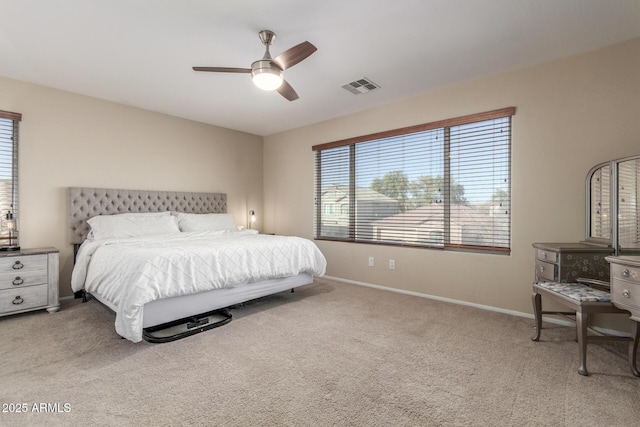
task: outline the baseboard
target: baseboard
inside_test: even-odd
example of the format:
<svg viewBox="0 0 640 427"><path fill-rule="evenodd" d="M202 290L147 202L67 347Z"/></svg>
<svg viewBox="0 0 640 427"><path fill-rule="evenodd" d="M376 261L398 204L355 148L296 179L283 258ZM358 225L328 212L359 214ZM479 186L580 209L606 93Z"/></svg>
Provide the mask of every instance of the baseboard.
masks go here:
<svg viewBox="0 0 640 427"><path fill-rule="evenodd" d="M455 304L477 308L530 319L534 319L533 314L526 313L513 310L504 309L496 307L443 297L394 288L341 278L329 276L322 277L332 280L355 285L373 288L413 296ZM575 328L576 323L547 316L542 318L546 322ZM596 327L592 328L602 334L618 336L630 336L629 334L620 331Z"/></svg>

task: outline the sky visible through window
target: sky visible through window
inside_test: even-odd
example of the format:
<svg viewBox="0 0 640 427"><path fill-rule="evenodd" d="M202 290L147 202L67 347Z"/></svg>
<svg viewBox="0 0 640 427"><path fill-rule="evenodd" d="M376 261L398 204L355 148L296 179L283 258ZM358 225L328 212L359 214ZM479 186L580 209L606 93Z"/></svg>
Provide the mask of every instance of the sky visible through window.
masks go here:
<svg viewBox="0 0 640 427"><path fill-rule="evenodd" d="M12 173L13 147L12 139L13 133L13 121L8 119L0 118L0 180L12 179Z"/></svg>

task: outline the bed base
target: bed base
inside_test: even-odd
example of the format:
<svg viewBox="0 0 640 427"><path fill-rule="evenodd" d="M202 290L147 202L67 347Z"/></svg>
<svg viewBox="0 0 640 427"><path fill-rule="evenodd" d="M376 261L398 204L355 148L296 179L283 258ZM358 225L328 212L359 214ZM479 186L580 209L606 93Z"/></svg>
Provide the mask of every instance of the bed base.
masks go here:
<svg viewBox="0 0 640 427"><path fill-rule="evenodd" d="M77 299L82 298L82 302L85 303L87 302L87 292L84 290L79 290L81 291L74 292L74 299Z"/></svg>
<svg viewBox="0 0 640 427"><path fill-rule="evenodd" d="M232 315L227 309L220 309L198 315L151 327L144 328L142 336L145 341L152 343L165 343L188 337L198 333L225 325L232 320Z"/></svg>
<svg viewBox="0 0 640 427"><path fill-rule="evenodd" d="M161 324L143 328L142 336L145 341L152 343L165 343L188 337L196 334L202 332L228 324L232 319L232 315L227 308L222 308L172 321ZM84 304L88 301L88 294L84 289L75 293L77 298L81 297ZM110 304L95 295L92 294L96 300L110 309L115 309Z"/></svg>
<svg viewBox="0 0 640 427"><path fill-rule="evenodd" d="M143 339L152 343L161 343L173 341L224 325L231 321L232 317L228 310L246 302L285 291L294 292L294 288L313 283L313 276L308 273L302 273L296 276L267 280L249 284L234 288L216 289L197 294L193 294L153 301L144 305L143 330ZM117 307L97 293L90 293L82 290L78 292L85 303L89 294L95 299L113 312L117 312ZM208 317L208 321L202 320Z"/></svg>
<svg viewBox="0 0 640 427"><path fill-rule="evenodd" d="M173 341L215 328L225 325L232 320L232 314L226 309L219 309L193 316L150 327L143 328L143 339L151 343L164 343ZM76 299L81 298L83 303L88 302L87 293L84 289L74 293ZM234 308L244 303L240 303L228 308ZM217 317L222 317L220 320L212 321ZM291 288L290 292L294 293L295 289Z"/></svg>

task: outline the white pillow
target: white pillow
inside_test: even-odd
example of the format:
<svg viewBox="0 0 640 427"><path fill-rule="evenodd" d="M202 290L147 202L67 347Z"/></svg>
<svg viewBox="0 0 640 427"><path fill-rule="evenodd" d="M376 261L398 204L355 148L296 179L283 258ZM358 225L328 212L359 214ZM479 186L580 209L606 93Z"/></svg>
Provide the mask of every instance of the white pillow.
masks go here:
<svg viewBox="0 0 640 427"><path fill-rule="evenodd" d="M138 216L142 217L147 216L167 216L173 214L169 211L165 211L161 212L149 212L133 213L135 212L129 213L115 214L111 216ZM87 240L93 240L95 237L92 229L91 228L87 236Z"/></svg>
<svg viewBox="0 0 640 427"><path fill-rule="evenodd" d="M177 217L180 230L184 232L209 231L237 231L236 225L231 214L196 214L178 213Z"/></svg>
<svg viewBox="0 0 640 427"><path fill-rule="evenodd" d="M176 218L167 213L140 214L126 213L128 214L106 215L100 215L91 218L87 221L91 228L91 239L122 238L149 236L176 233L180 231L177 224Z"/></svg>

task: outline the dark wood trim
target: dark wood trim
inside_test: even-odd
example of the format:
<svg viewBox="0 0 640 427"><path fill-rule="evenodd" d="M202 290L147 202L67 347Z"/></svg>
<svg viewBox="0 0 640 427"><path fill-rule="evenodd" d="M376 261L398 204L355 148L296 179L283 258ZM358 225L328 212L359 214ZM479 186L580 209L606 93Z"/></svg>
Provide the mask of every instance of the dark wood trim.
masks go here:
<svg viewBox="0 0 640 427"><path fill-rule="evenodd" d="M510 253L511 248L498 247L490 246L468 245L460 244L450 244L444 243L445 249L456 249L468 251L480 251L491 252Z"/></svg>
<svg viewBox="0 0 640 427"><path fill-rule="evenodd" d="M403 135L440 128L455 126L482 121L512 116L515 115L516 107L508 107L500 109L479 113L453 118L412 126L386 131L325 143L312 146L313 151L328 149L362 142Z"/></svg>
<svg viewBox="0 0 640 427"><path fill-rule="evenodd" d="M18 113L1 110L0 111L0 118L21 121L22 117L22 114Z"/></svg>
<svg viewBox="0 0 640 427"><path fill-rule="evenodd" d="M326 241L361 244L381 246L390 246L404 248L426 249L431 250L450 251L470 252L492 254L502 254L509 255L511 251L511 248L498 247L455 244L445 244L442 246L434 246L422 244L400 243L402 242L396 243L385 241L380 241L356 240L348 238L343 238L318 236L313 238L316 241Z"/></svg>

